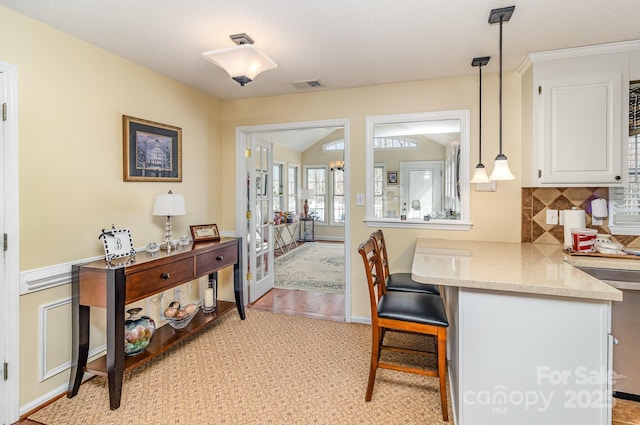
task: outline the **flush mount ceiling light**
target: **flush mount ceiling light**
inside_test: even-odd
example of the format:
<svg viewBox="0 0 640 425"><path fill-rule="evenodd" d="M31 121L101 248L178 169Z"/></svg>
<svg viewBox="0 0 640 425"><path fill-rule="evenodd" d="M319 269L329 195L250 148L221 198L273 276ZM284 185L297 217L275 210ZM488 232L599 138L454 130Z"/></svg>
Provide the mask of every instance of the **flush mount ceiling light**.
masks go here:
<svg viewBox="0 0 640 425"><path fill-rule="evenodd" d="M482 162L482 66L486 66L490 59L490 57L477 57L472 60L472 66L479 67L479 161L475 169L473 177L469 183L487 183L491 182L488 176L484 165Z"/></svg>
<svg viewBox="0 0 640 425"><path fill-rule="evenodd" d="M502 88L503 84L502 69L502 31L503 23L509 21L514 11L515 5L498 9L493 9L490 14L489 20L489 24L500 23L499 62L499 141L499 154L495 157L494 168L490 176L490 180L511 180L515 178L511 171L510 171L506 155L503 154L502 149Z"/></svg>
<svg viewBox="0 0 640 425"><path fill-rule="evenodd" d="M231 35L230 38L239 46L215 50L202 53L204 58L222 68L236 81L242 86L250 82L259 74L267 70L277 68L277 64L263 53L253 46L254 41L245 33Z"/></svg>

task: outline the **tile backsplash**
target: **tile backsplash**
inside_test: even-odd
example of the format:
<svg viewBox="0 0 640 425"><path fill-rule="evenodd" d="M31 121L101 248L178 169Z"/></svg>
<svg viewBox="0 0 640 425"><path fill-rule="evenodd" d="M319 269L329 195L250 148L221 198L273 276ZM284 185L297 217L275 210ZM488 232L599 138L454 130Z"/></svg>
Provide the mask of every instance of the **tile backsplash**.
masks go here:
<svg viewBox="0 0 640 425"><path fill-rule="evenodd" d="M552 244L564 244L564 231L563 226L546 224L546 211L550 209L557 210L570 209L574 207L585 210L585 217L586 227L597 229L600 234L611 234L608 225L608 218L604 219L603 226L592 226L591 201L597 198L603 198L608 200L608 188L595 187L587 187L553 188L545 187L543 188L522 188L521 242ZM640 237L616 235L611 238L627 247L640 247Z"/></svg>

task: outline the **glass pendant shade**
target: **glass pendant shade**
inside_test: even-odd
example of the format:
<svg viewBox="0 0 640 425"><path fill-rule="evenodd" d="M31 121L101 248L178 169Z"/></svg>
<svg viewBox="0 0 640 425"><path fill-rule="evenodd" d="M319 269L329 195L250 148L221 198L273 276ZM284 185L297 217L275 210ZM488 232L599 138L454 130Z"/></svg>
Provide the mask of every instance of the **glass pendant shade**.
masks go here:
<svg viewBox="0 0 640 425"><path fill-rule="evenodd" d="M483 164L479 163L476 167L474 173L474 174L470 182L470 183L474 184L479 183L488 183L492 180L488 177L487 172L485 167Z"/></svg>
<svg viewBox="0 0 640 425"><path fill-rule="evenodd" d="M267 70L277 68L277 64L251 44L243 44L233 47L205 52L202 54L204 58L222 68L236 81L242 85L252 81L257 75Z"/></svg>
<svg viewBox="0 0 640 425"><path fill-rule="evenodd" d="M489 178L492 180L511 180L515 179L515 177L510 170L507 159L506 155L500 154L496 156L494 164L494 168Z"/></svg>

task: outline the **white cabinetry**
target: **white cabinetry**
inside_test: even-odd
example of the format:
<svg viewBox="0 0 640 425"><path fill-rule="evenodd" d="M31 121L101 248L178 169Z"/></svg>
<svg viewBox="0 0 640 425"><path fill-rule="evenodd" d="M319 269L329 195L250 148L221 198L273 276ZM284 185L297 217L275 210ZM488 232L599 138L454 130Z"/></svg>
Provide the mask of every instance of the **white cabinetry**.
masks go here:
<svg viewBox="0 0 640 425"><path fill-rule="evenodd" d="M533 66L533 155L533 184L539 186L552 185L569 186L587 185L618 186L623 184L624 176L623 148L625 135L623 131L627 126L626 106L628 102L629 52L587 55L577 56L574 49L572 54L564 59L560 53L531 55Z"/></svg>

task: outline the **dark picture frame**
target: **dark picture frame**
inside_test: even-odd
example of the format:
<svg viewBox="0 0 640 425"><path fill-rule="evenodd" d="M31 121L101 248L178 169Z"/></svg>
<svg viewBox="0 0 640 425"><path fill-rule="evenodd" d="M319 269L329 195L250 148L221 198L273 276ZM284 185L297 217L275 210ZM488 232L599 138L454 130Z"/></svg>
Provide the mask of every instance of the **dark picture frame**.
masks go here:
<svg viewBox="0 0 640 425"><path fill-rule="evenodd" d="M220 235L216 224L207 224L203 225L191 225L190 228L192 239L194 243L204 241L213 241L220 240Z"/></svg>
<svg viewBox="0 0 640 425"><path fill-rule="evenodd" d="M394 172L387 172L387 184L392 185L398 184L398 172L396 171L392 171Z"/></svg>
<svg viewBox="0 0 640 425"><path fill-rule="evenodd" d="M129 116L123 114L123 181L132 181L182 182L182 128Z"/></svg>

